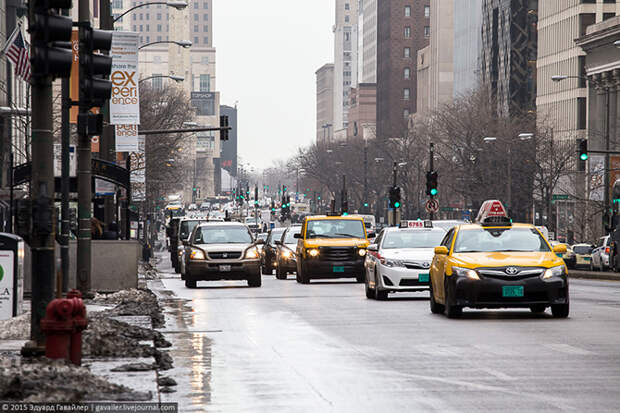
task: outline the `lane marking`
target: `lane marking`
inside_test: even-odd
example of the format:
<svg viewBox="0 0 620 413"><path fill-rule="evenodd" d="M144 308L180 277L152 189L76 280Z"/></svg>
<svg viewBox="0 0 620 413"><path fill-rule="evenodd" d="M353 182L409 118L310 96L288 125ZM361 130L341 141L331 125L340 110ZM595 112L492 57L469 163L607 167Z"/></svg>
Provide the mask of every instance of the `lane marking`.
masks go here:
<svg viewBox="0 0 620 413"><path fill-rule="evenodd" d="M552 350L574 355L592 355L596 353L566 344L560 344L562 343L555 344L545 344L544 346Z"/></svg>

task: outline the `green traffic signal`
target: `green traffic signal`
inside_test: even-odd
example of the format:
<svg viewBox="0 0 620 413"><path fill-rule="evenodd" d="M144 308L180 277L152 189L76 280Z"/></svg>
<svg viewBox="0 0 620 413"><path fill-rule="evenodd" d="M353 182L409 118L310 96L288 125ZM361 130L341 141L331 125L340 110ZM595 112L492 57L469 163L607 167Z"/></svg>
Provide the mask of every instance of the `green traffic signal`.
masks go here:
<svg viewBox="0 0 620 413"><path fill-rule="evenodd" d="M395 202L394 204L394 208L399 208L400 206L400 202Z"/></svg>
<svg viewBox="0 0 620 413"><path fill-rule="evenodd" d="M368 203L364 203L364 207L368 207L370 205Z"/></svg>
<svg viewBox="0 0 620 413"><path fill-rule="evenodd" d="M586 161L588 159L588 155L587 153L583 153L580 155L580 159L583 161Z"/></svg>
<svg viewBox="0 0 620 413"><path fill-rule="evenodd" d="M438 192L436 188L432 188L430 191L430 194L434 196L437 195Z"/></svg>

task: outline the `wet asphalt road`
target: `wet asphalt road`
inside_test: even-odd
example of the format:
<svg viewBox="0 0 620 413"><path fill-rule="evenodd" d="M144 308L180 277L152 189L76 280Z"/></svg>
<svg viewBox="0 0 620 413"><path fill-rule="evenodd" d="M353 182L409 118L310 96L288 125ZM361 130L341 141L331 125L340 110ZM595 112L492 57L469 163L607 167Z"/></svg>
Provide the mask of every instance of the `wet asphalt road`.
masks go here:
<svg viewBox="0 0 620 413"><path fill-rule="evenodd" d="M620 402L620 282L573 280L571 286L571 314L569 319L555 320L548 312L541 316L518 310L484 311L466 310L462 319L452 320L429 312L428 293L392 295L388 302L366 300L363 285L345 281L321 282L301 286L290 276L286 282L265 275L262 288L248 288L244 282L199 283L196 290L186 289L165 258L159 269L167 273L162 280L150 283L158 290L170 290L173 294L168 302L166 336L174 345L172 353L176 367L168 373L179 382L176 393L162 394L161 401L179 401L180 411L239 412L383 412L562 411L618 412Z"/></svg>

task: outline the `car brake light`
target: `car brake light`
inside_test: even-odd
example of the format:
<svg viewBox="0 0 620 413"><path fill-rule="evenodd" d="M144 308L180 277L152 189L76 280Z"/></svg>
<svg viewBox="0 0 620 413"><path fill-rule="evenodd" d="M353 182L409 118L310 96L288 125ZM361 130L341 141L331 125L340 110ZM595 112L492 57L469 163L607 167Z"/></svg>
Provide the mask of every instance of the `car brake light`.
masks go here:
<svg viewBox="0 0 620 413"><path fill-rule="evenodd" d="M610 250L610 248L608 247L605 248L605 253L608 254L609 254Z"/></svg>

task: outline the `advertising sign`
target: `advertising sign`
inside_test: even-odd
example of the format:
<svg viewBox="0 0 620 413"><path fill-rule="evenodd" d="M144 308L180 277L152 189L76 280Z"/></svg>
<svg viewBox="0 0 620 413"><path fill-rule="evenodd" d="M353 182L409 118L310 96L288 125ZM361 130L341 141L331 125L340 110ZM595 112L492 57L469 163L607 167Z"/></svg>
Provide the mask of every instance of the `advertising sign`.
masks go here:
<svg viewBox="0 0 620 413"><path fill-rule="evenodd" d="M196 152L205 152L213 150L214 144L214 139L213 132L198 132L197 135L196 148Z"/></svg>
<svg viewBox="0 0 620 413"><path fill-rule="evenodd" d="M0 251L0 320L4 320L12 318L13 314L14 286L13 269L14 263L14 251Z"/></svg>
<svg viewBox="0 0 620 413"><path fill-rule="evenodd" d="M192 106L196 108L196 114L199 116L215 116L215 92L191 92L191 102Z"/></svg>
<svg viewBox="0 0 620 413"><path fill-rule="evenodd" d="M116 152L135 152L139 151L138 132L138 125L115 125L115 132Z"/></svg>
<svg viewBox="0 0 620 413"><path fill-rule="evenodd" d="M135 152L130 154L131 168L130 176L132 201L144 201L146 198L145 172L146 166L146 162L144 151L140 152Z"/></svg>
<svg viewBox="0 0 620 413"><path fill-rule="evenodd" d="M112 72L110 78L112 82L112 90L110 102L110 124L119 125L137 125L140 123L139 104L139 93L138 82L139 78L138 67L138 50L139 38L138 33L114 31L111 49L110 53L112 57Z"/></svg>
<svg viewBox="0 0 620 413"><path fill-rule="evenodd" d="M73 101L79 101L79 32L77 28L73 28L71 39L72 53L72 62L69 86L70 84L70 99ZM70 109L70 123L77 124L78 110L79 110L78 106L72 106Z"/></svg>

